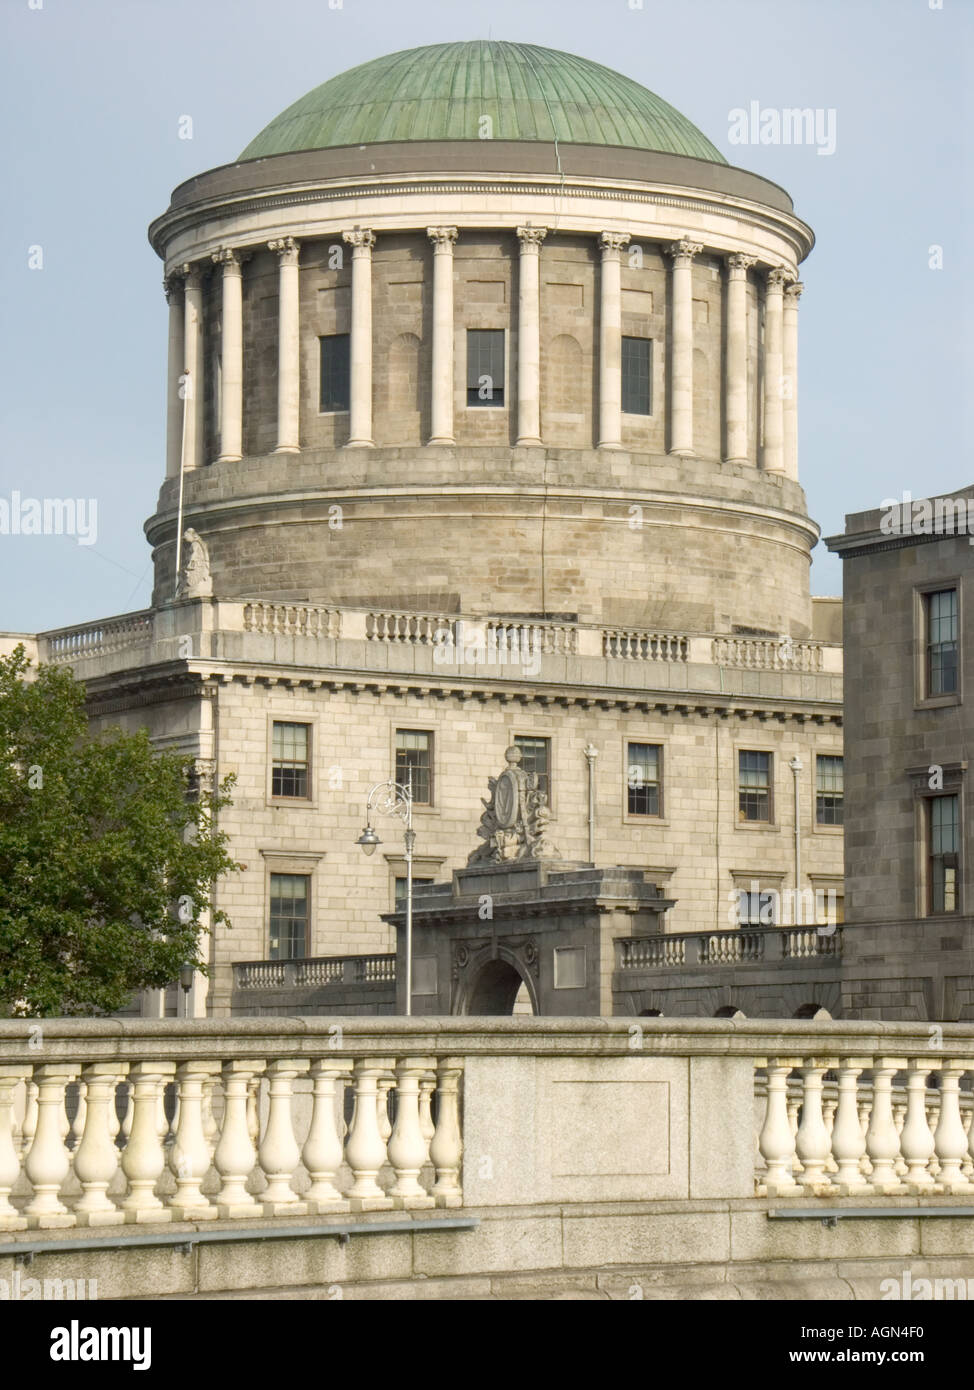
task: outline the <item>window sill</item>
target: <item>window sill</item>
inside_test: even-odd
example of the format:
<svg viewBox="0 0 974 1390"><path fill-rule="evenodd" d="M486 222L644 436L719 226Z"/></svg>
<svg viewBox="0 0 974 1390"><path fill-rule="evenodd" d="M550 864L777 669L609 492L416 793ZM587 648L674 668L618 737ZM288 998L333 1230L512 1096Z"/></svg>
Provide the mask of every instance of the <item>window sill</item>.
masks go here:
<svg viewBox="0 0 974 1390"><path fill-rule="evenodd" d="M953 694L928 697L916 701L914 706L915 710L920 710L944 708L960 705L962 701L961 693L957 692Z"/></svg>

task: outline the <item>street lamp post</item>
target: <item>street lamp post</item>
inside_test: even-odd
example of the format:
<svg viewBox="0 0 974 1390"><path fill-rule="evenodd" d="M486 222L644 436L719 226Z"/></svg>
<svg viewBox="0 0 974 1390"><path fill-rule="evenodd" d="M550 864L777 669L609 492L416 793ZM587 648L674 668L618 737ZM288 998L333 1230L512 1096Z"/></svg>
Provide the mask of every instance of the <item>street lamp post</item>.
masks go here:
<svg viewBox="0 0 974 1390"><path fill-rule="evenodd" d="M406 945L405 1014L411 1016L412 981L412 859L415 842L415 833L412 827L412 793L410 768L409 780L405 786L391 779L374 785L368 792L366 827L356 842L367 856L371 856L381 842L372 824L373 815L391 815L403 820L406 870Z"/></svg>

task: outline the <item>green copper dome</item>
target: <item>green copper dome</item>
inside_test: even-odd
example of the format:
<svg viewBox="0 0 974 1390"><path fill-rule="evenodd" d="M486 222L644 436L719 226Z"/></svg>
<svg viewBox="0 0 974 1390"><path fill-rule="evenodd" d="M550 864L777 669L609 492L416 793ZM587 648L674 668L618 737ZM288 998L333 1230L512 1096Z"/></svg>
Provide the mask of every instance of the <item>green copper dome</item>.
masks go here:
<svg viewBox="0 0 974 1390"><path fill-rule="evenodd" d="M239 156L243 160L327 147L424 140L473 140L484 137L483 117L491 117L490 139L522 141L552 141L626 147L689 156L726 165L726 160L695 126L667 102L629 78L590 60L533 45L479 40L417 48L381 57L338 75L305 95L268 124Z"/></svg>

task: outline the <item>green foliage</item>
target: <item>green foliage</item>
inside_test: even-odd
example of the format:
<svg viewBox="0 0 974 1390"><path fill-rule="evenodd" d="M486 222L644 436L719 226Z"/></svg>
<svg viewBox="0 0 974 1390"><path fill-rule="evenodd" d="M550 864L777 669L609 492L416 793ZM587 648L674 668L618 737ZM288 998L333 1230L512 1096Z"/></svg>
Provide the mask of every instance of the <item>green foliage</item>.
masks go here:
<svg viewBox="0 0 974 1390"><path fill-rule="evenodd" d="M203 789L191 793L192 759L154 751L145 730L131 735L115 728L97 737L88 731L84 689L66 668L40 665L33 680L22 645L0 660L0 1016L100 1015L124 1007L138 989L170 985L186 962L203 969L198 943L214 880L237 867L226 851L227 836L216 827L219 810L228 803L233 778L226 778L215 795ZM210 924L228 921L223 911L212 912Z"/></svg>

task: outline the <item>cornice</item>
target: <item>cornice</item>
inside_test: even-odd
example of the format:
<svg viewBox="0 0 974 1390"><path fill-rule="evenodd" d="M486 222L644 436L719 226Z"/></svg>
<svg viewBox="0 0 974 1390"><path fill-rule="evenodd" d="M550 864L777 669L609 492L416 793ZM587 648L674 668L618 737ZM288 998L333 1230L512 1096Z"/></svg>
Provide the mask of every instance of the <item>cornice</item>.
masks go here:
<svg viewBox="0 0 974 1390"><path fill-rule="evenodd" d="M451 699L461 703L497 701L500 705L617 709L625 712L677 714L684 718L726 719L825 724L842 727L842 700L807 699L671 690L637 690L599 685L447 675L438 678L426 675L387 673L377 674L374 670L295 667L282 668L279 664L193 661L185 663L181 671L169 666L122 671L87 683L91 713L115 712L182 698L219 698L219 688L237 683L242 685L381 696Z"/></svg>
<svg viewBox="0 0 974 1390"><path fill-rule="evenodd" d="M196 227L210 226L217 221L279 209L297 209L325 201L337 204L364 199L409 198L420 202L414 217L405 211L394 218L393 225L384 225L376 209L377 233L413 230L425 237L430 214L423 200L443 196L553 199L559 207L566 200L590 199L639 207L659 207L710 215L735 215L790 242L798 263L809 253L813 240L811 230L795 216L730 194L695 189L689 194L672 187L609 182L592 179L560 181L549 177L506 179L453 175L384 181L380 179L316 183L301 187L273 188L256 193L208 198L184 208L171 209L149 224L149 243L167 263L166 248L173 240ZM495 226L514 233L523 216L501 207L486 223L482 212L458 210L454 219L461 233L465 227ZM241 249L266 245L266 229L234 239ZM723 254L738 248L707 243L703 250ZM183 248L174 259L174 265L187 259ZM318 233L321 237L338 234L340 228ZM661 243L673 239L662 230L658 238ZM647 227L645 238L653 241L653 227ZM557 227L553 229L576 232L579 228ZM301 235L308 239L310 233L302 228ZM602 230L594 227L593 238Z"/></svg>
<svg viewBox="0 0 974 1390"><path fill-rule="evenodd" d="M874 553L898 550L911 546L954 540L969 545L970 537L965 533L924 533L896 535L875 531L838 535L824 538L824 542L829 550L840 555L843 560Z"/></svg>
<svg viewBox="0 0 974 1390"><path fill-rule="evenodd" d="M672 510L691 507L696 513L752 518L788 528L807 541L817 542L821 530L808 516L769 505L652 489L594 487L570 485L475 484L419 485L383 483L362 486L305 488L283 494L279 492L255 494L240 498L192 501L192 496L184 497L184 519L189 524L194 518L221 519L228 524L247 522L247 513L264 508L280 512L295 511L294 524L308 523L307 505L319 500L324 508L335 500L386 503L394 497L414 502L460 498L467 499L509 497L529 500L548 507L555 499L611 502L624 509L630 502ZM148 518L143 531L153 547L174 539L177 511L170 509ZM266 520L254 520L249 524L264 525Z"/></svg>

